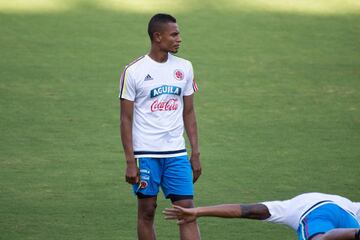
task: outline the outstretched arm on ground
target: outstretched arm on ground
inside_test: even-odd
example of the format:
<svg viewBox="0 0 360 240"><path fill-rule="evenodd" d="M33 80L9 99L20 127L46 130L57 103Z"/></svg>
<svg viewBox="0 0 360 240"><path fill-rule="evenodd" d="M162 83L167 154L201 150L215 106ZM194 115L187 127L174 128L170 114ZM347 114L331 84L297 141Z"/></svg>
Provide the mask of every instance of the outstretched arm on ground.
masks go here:
<svg viewBox="0 0 360 240"><path fill-rule="evenodd" d="M207 216L211 217L234 218L244 218L262 220L267 219L270 215L268 208L263 204L222 204L224 205L219 205L203 207L191 208L184 208L177 206L173 206L173 208L166 208L163 213L164 213L166 219L178 219L177 223L180 224L191 222L196 220L196 218L201 217Z"/></svg>

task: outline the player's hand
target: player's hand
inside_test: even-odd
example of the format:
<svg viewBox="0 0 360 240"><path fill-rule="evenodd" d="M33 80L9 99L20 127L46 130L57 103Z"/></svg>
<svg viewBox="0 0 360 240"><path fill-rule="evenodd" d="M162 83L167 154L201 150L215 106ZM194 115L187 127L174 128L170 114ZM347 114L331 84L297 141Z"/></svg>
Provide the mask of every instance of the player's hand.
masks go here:
<svg viewBox="0 0 360 240"><path fill-rule="evenodd" d="M193 183L195 183L197 181L201 174L202 169L201 168L200 157L200 153L192 153L190 160L191 162L193 174Z"/></svg>
<svg viewBox="0 0 360 240"><path fill-rule="evenodd" d="M173 220L177 219L177 224L181 225L182 224L189 223L195 221L197 217L196 214L196 208L185 208L175 205L173 205L173 208L166 208L163 212L164 216L165 214L165 219L169 220L173 219Z"/></svg>
<svg viewBox="0 0 360 240"><path fill-rule="evenodd" d="M126 172L125 176L126 182L128 182L130 184L134 184L139 182L139 171L137 166L136 165L135 160L133 163L129 162L127 164Z"/></svg>

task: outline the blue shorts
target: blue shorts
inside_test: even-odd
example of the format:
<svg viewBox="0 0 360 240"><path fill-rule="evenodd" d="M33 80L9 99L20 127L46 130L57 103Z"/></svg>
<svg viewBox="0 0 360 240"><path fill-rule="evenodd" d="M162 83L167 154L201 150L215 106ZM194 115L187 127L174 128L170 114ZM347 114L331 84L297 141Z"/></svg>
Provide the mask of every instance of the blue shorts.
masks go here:
<svg viewBox="0 0 360 240"><path fill-rule="evenodd" d="M359 228L360 225L354 216L337 205L333 203L327 203L309 212L302 220L299 225L297 232L299 240L308 240L317 235L318 234L323 234L333 229L338 228Z"/></svg>
<svg viewBox="0 0 360 240"><path fill-rule="evenodd" d="M170 198L173 201L184 199L193 199L193 185L192 168L187 155L182 155L184 156L165 158L141 158L137 159L140 173L140 182L133 185L134 193L140 198L152 197L157 196L160 186L166 198Z"/></svg>

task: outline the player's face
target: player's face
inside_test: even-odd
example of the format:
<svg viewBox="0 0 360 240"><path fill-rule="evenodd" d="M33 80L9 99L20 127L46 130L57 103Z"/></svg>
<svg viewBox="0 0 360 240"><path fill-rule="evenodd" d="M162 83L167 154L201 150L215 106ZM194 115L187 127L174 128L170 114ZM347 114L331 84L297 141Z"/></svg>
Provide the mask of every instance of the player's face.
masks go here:
<svg viewBox="0 0 360 240"><path fill-rule="evenodd" d="M161 36L160 41L160 46L163 51L165 51L173 53L177 53L180 46L181 41L180 32L177 24L175 23L170 22L166 24L164 24L163 29L160 35Z"/></svg>

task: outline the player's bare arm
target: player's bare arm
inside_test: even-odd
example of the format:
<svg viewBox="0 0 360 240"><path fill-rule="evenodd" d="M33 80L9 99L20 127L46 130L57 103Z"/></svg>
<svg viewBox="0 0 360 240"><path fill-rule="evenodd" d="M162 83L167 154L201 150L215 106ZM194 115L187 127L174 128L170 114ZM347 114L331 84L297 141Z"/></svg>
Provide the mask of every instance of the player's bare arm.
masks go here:
<svg viewBox="0 0 360 240"><path fill-rule="evenodd" d="M120 120L121 138L125 154L126 164L126 169L125 178L128 183L133 184L138 183L138 170L133 152L132 137L132 130L133 112L134 104L132 101L121 99L120 103L121 107L120 114Z"/></svg>
<svg viewBox="0 0 360 240"><path fill-rule="evenodd" d="M334 229L330 231L325 234L319 234L312 238L312 240L351 240L355 239L356 240L360 238L357 235L359 229L350 229L340 228L338 229Z"/></svg>
<svg viewBox="0 0 360 240"><path fill-rule="evenodd" d="M229 218L243 218L256 219L260 220L267 219L270 215L268 208L262 204L250 204L246 205L234 204L222 204L224 205L219 205L204 207L199 207L190 209L182 208L178 206L173 206L173 208L169 208L165 209L164 213L166 219L178 219L177 223L180 224L187 223L196 220L196 218L204 216L216 217Z"/></svg>
<svg viewBox="0 0 360 240"><path fill-rule="evenodd" d="M183 113L184 125L191 147L191 155L190 159L193 171L193 182L196 182L199 177L200 177L201 173L200 153L198 143L197 125L195 111L193 101L193 95L189 95L191 96L184 96L184 108Z"/></svg>
<svg viewBox="0 0 360 240"><path fill-rule="evenodd" d="M260 220L264 220L270 217L271 215L267 207L263 204L242 204L241 206L240 204L241 213L240 218L244 218Z"/></svg>

